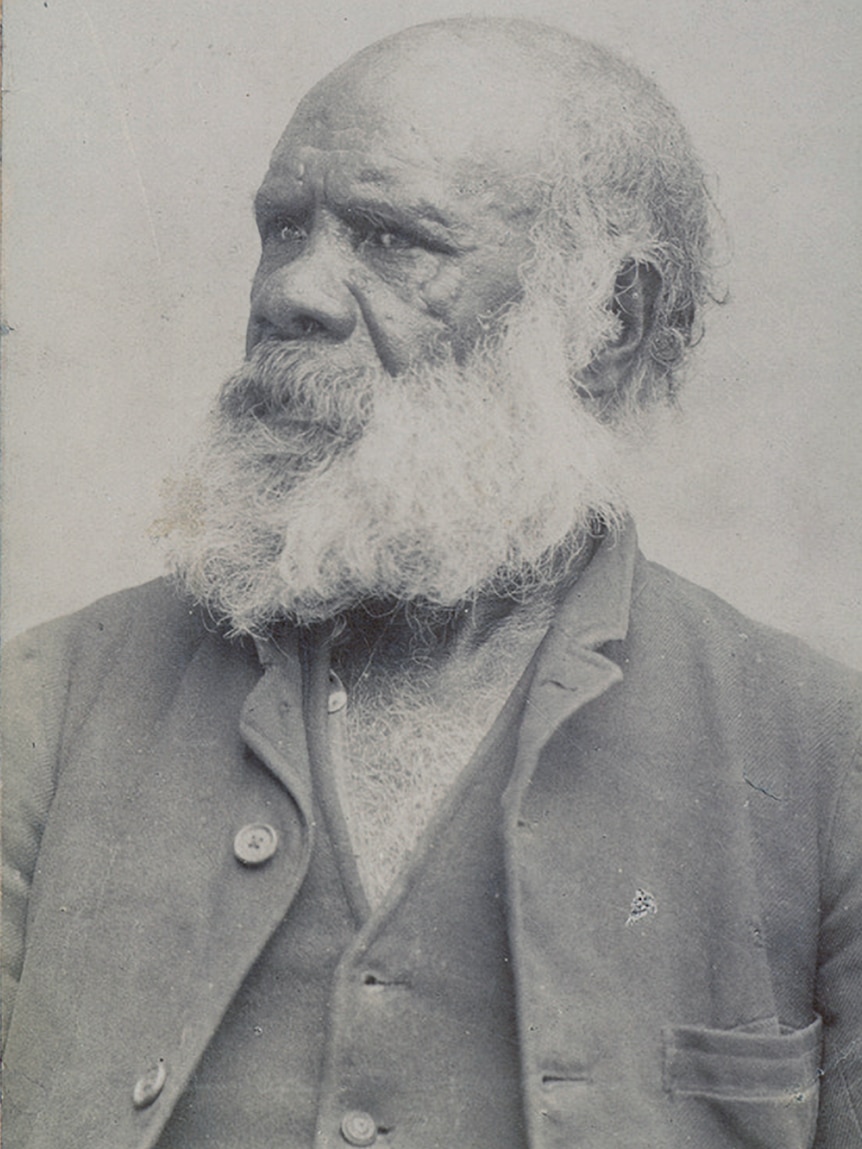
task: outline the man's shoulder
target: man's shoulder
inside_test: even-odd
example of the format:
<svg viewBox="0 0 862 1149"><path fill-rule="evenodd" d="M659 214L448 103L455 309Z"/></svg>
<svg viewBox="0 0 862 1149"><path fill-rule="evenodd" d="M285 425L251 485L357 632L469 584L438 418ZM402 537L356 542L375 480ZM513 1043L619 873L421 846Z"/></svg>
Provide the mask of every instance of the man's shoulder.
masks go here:
<svg viewBox="0 0 862 1149"><path fill-rule="evenodd" d="M199 633L206 625L203 615L167 578L157 578L146 583L109 594L78 610L37 625L10 640L7 646L7 653L23 655L46 651L63 652L93 646L105 652L124 642L134 633L157 635L174 639Z"/></svg>
<svg viewBox="0 0 862 1149"><path fill-rule="evenodd" d="M134 665L137 674L149 672L154 676L187 663L203 643L246 651L250 643L229 643L215 622L168 578L159 578L141 585L112 593L75 612L41 624L12 639L5 647L2 663L8 690L12 680L43 686L74 682L81 687L91 680L93 685L117 664Z"/></svg>
<svg viewBox="0 0 862 1149"><path fill-rule="evenodd" d="M840 663L818 651L798 637L751 618L713 592L651 561L640 561L633 592L631 624L632 641L643 650L651 650L667 669L689 677L694 688L697 681L709 683L713 688L752 701L757 699L789 708L799 706L805 714L847 706L862 715L862 673Z"/></svg>

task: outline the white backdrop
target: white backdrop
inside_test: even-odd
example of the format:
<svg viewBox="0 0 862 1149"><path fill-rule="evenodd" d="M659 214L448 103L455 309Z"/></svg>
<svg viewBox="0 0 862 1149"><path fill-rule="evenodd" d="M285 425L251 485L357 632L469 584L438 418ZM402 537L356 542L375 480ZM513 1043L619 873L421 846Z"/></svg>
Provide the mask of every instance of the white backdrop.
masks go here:
<svg viewBox="0 0 862 1149"><path fill-rule="evenodd" d="M733 251L724 273L730 302L713 313L683 409L639 460L633 500L646 553L721 593L747 612L800 634L838 657L862 666L862 488L858 191L860 10L857 0L493 0L471 7L445 0L282 1L264 0L7 0L5 74L5 369L4 626L7 634L161 571L161 559L146 530L158 512L158 487L218 384L241 355L248 284L257 258L250 204L272 146L299 96L320 76L366 42L411 23L455 14L532 15L601 41L636 60L680 108L714 181Z"/></svg>

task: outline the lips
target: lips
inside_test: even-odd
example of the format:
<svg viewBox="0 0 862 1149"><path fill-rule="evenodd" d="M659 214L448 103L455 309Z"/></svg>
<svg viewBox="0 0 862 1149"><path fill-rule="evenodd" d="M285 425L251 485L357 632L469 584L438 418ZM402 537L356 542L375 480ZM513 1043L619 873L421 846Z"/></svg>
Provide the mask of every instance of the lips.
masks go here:
<svg viewBox="0 0 862 1149"><path fill-rule="evenodd" d="M237 430L264 427L280 438L312 439L320 436L349 443L359 437L367 426L373 404L373 371L333 363L330 354L281 341L267 340L257 346L251 356L225 383L219 401L219 412Z"/></svg>

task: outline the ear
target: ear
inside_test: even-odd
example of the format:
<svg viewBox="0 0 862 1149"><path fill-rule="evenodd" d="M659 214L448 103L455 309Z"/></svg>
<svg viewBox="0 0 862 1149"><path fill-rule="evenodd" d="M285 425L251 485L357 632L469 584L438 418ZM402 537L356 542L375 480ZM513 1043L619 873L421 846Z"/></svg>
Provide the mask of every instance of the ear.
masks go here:
<svg viewBox="0 0 862 1149"><path fill-rule="evenodd" d="M612 403L624 394L639 351L651 333L656 303L661 289L661 276L652 265L631 260L625 263L616 278L612 308L620 323L620 333L597 353L583 375L583 390L586 395Z"/></svg>

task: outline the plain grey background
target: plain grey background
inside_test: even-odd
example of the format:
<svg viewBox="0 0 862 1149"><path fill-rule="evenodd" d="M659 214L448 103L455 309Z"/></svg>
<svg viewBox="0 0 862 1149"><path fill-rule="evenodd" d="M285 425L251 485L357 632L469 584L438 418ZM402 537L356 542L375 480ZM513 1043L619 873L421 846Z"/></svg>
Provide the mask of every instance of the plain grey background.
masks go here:
<svg viewBox="0 0 862 1149"><path fill-rule="evenodd" d="M799 634L836 657L862 666L862 481L860 362L859 89L861 11L857 0L502 0L474 5L416 0L277 2L270 0L87 0L7 0L5 7L5 310L3 435L5 452L3 620L6 635L161 571L161 558L147 531L158 512L158 489L217 387L241 356L249 282L258 256L250 203L271 149L298 99L313 82L365 43L412 23L458 14L534 16L604 43L636 61L679 107L706 164L729 238L729 257L722 273L731 299L711 314L679 417L667 420L633 465L632 501L646 553L715 590L749 613Z"/></svg>

